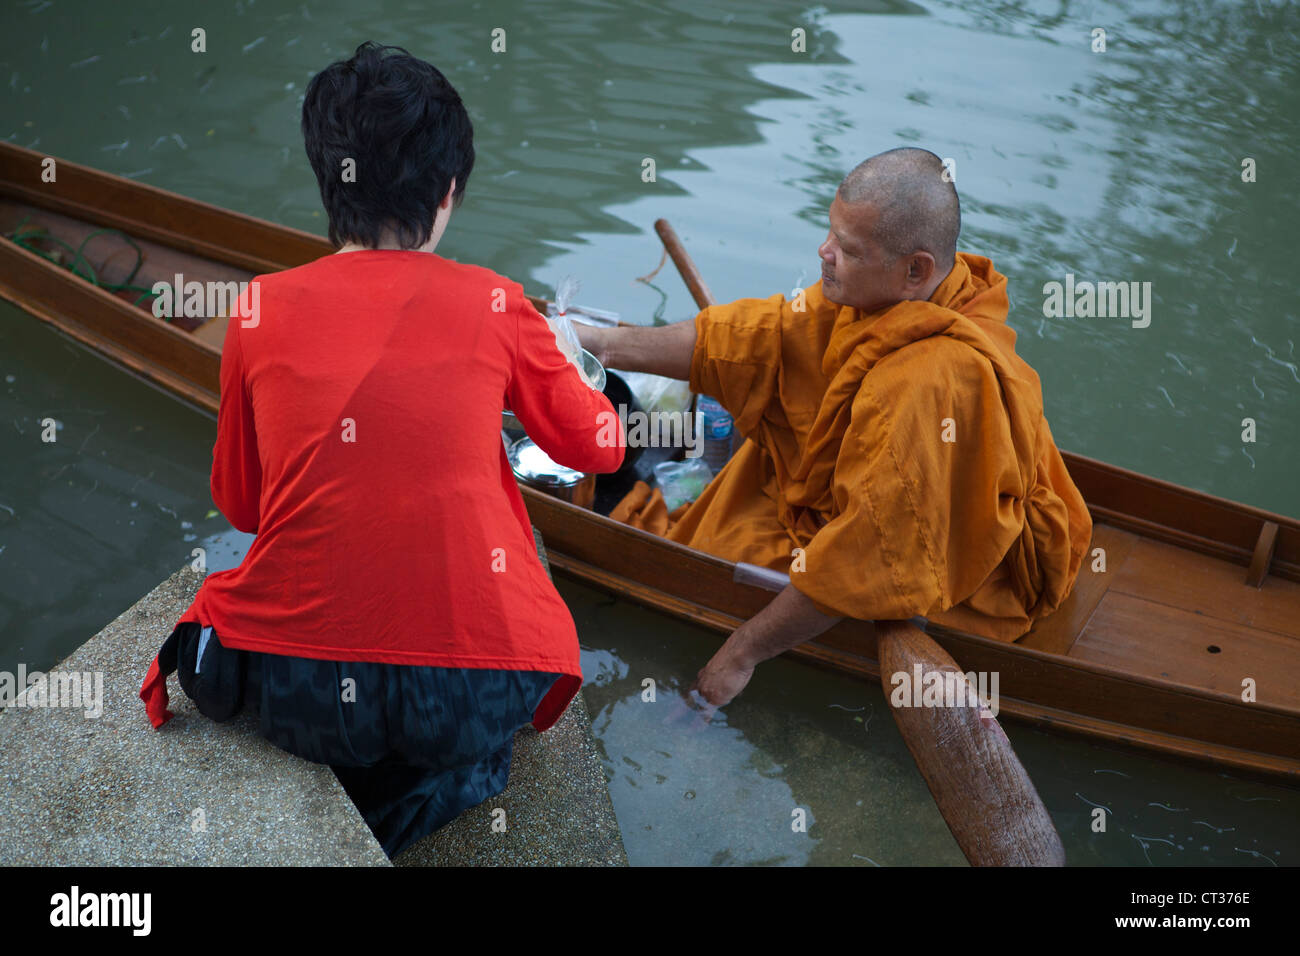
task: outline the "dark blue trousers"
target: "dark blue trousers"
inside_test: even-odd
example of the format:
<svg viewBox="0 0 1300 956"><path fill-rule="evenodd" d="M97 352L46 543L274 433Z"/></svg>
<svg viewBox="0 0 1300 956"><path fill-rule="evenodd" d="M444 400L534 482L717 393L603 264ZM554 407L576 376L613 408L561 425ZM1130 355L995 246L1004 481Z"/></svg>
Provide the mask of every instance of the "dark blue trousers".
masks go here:
<svg viewBox="0 0 1300 956"><path fill-rule="evenodd" d="M514 734L531 720L536 707L560 675L542 672L325 661L244 651L243 676L243 707L259 717L259 733L277 746L304 759L329 765L390 858L472 807L502 792L508 780ZM202 656L205 669L215 654L229 654L213 634Z"/></svg>

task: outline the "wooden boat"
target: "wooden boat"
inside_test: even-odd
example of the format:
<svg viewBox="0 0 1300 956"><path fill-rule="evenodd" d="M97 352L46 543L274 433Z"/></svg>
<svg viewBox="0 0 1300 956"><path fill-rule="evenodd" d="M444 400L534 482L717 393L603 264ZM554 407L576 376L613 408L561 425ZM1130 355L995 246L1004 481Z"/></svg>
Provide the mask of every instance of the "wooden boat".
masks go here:
<svg viewBox="0 0 1300 956"><path fill-rule="evenodd" d="M1230 768L1300 781L1300 522L1067 453L1066 464L1088 503L1095 523L1093 548L1105 549L1105 573L1085 567L1067 604L1014 644L931 627L927 631L966 671L999 672L1001 715L1056 729ZM181 274L188 280L241 281L308 262L333 250L322 238L60 160L54 182L42 181L43 155L0 143L0 233L8 234L22 221L48 230L75 248L96 229L113 228L133 238L143 254L136 282L146 285ZM607 517L523 488L531 519L543 535L555 571L723 634L767 605L771 593L736 581L733 563L610 521ZM7 240L0 240L0 294L131 371L210 412L217 410L223 321L169 323ZM822 665L873 679L879 675L875 627L868 621L847 621L791 653ZM105 260L88 251L102 280L121 283L136 261L126 246ZM1254 699L1243 693L1243 681L1254 682Z"/></svg>

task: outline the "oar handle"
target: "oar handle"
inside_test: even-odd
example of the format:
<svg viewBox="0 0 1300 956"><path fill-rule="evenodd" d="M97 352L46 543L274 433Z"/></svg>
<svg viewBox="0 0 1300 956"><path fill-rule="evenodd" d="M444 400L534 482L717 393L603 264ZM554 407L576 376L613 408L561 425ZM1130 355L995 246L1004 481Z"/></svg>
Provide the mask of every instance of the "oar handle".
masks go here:
<svg viewBox="0 0 1300 956"><path fill-rule="evenodd" d="M715 304L716 300L703 279L698 269L673 228L666 219L660 218L654 223L654 227L669 255L692 295L698 307L702 309Z"/></svg>

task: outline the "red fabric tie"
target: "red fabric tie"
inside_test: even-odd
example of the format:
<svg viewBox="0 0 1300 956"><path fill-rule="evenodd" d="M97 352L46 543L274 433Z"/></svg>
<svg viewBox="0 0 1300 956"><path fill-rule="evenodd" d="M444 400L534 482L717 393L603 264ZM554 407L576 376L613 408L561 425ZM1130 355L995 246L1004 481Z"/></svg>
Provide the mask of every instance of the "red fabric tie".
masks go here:
<svg viewBox="0 0 1300 956"><path fill-rule="evenodd" d="M156 730L175 715L168 709L169 697L166 685L166 676L161 671L157 656L155 656L142 685L139 695L143 702L152 725Z"/></svg>

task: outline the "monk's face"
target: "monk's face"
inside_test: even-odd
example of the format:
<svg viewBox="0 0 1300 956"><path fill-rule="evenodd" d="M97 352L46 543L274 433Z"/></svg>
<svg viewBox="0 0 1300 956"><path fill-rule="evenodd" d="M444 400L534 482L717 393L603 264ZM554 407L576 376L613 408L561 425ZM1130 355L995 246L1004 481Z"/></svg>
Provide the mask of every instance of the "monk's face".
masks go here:
<svg viewBox="0 0 1300 956"><path fill-rule="evenodd" d="M822 292L834 304L854 307L866 312L874 312L907 299L928 298L933 289L925 289L934 270L925 270L924 278L917 274L916 255L929 256L924 253L895 257L873 240L878 212L870 202L846 203L837 195L829 209L830 230L827 238L818 250L822 263Z"/></svg>

